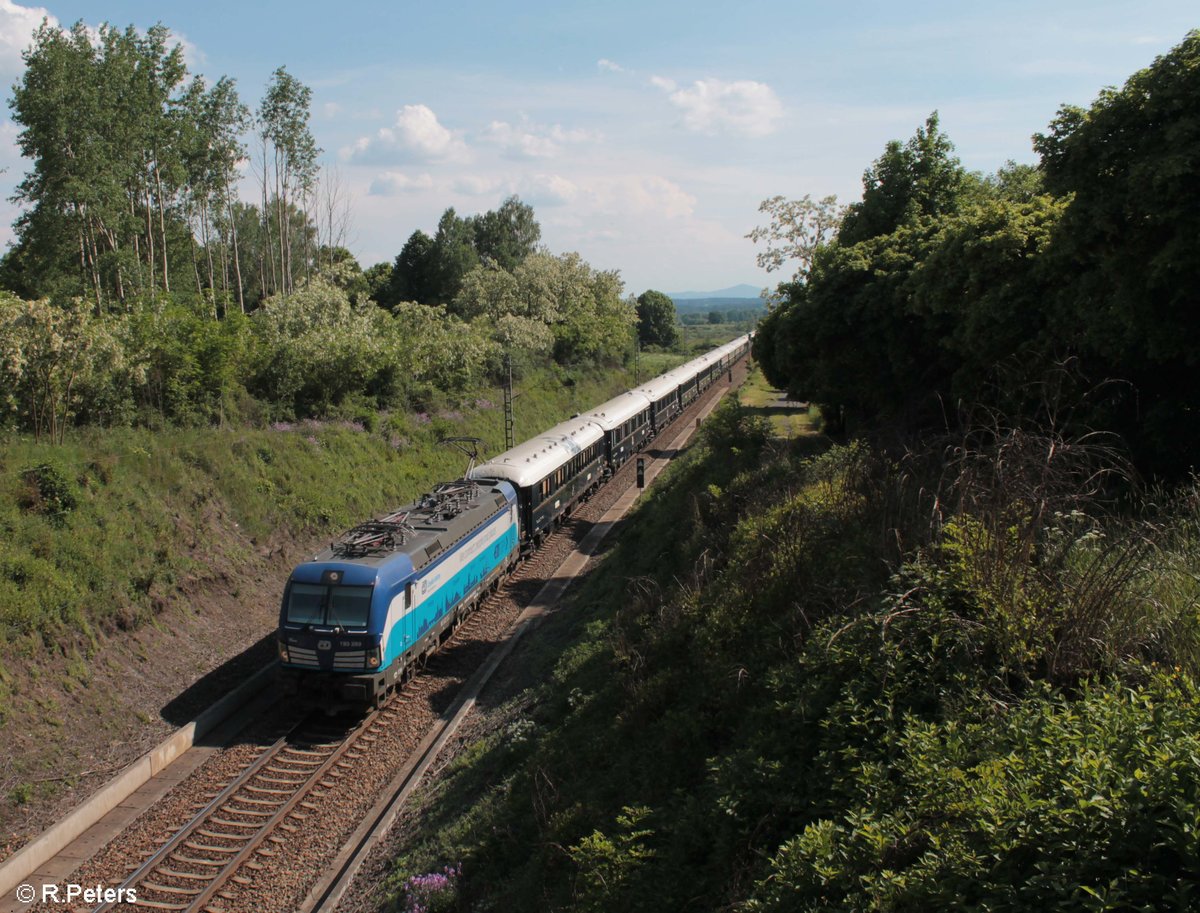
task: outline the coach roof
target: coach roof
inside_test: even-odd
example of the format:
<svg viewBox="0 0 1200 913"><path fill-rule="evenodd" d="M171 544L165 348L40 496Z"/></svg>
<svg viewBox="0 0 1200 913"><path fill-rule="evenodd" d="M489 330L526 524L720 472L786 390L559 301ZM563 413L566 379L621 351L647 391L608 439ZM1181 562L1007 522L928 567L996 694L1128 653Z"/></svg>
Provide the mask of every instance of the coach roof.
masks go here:
<svg viewBox="0 0 1200 913"><path fill-rule="evenodd" d="M597 422L586 417L578 416L560 424L472 469L468 476L473 479L494 478L506 479L519 487L528 487L539 481L603 438L603 430Z"/></svg>
<svg viewBox="0 0 1200 913"><path fill-rule="evenodd" d="M631 418L649 408L651 402L648 396L640 391L628 391L602 404L595 409L587 413L582 417L595 421L606 431L612 431Z"/></svg>

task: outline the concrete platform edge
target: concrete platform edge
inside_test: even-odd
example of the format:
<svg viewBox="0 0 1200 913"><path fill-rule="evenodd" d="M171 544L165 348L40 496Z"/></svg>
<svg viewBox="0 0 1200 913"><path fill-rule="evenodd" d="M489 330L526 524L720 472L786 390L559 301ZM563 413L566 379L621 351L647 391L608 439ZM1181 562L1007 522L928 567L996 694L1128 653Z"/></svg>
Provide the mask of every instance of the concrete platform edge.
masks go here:
<svg viewBox="0 0 1200 913"><path fill-rule="evenodd" d="M0 897L4 897L153 777L167 767L201 738L243 705L266 684L276 670L273 663L255 674L157 745L128 765L64 818L0 864Z"/></svg>

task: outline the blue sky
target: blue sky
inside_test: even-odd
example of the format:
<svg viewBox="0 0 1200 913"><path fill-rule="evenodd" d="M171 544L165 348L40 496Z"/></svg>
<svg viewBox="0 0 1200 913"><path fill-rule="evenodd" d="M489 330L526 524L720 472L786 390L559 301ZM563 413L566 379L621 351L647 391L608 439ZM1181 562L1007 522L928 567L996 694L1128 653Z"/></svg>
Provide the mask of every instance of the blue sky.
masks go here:
<svg viewBox="0 0 1200 913"><path fill-rule="evenodd" d="M415 228L431 231L447 205L464 214L492 209L512 192L533 205L552 251L577 250L597 268L620 269L629 291L713 289L740 283L774 283L755 263L755 247L743 236L758 223L757 203L772 194L859 197L862 173L890 138L906 139L934 108L967 168L990 172L1007 160L1034 161L1029 142L1063 103L1088 104L1105 85L1117 85L1200 25L1194 2L935 2L834 4L758 0L737 5L696 2L414 3L343 0L337 4L210 1L206 3L66 2L28 7L0 0L0 76L9 84L21 77L20 49L39 20L146 27L161 20L184 43L193 72L235 77L244 102L255 108L273 69L281 65L313 89L313 133L353 204L348 244L364 265L392 259ZM26 167L13 146L16 127L0 123L0 189L6 199ZM10 239L15 206L0 203L0 241Z"/></svg>

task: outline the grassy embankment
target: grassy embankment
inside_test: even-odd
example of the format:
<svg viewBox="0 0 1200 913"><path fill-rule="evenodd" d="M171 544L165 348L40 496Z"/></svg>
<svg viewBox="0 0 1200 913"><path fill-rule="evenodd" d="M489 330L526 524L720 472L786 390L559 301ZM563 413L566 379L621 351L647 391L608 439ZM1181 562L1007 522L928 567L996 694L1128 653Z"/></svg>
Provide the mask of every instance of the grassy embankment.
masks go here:
<svg viewBox="0 0 1200 913"><path fill-rule="evenodd" d="M1200 697L1195 686L1200 652L1200 499L1193 488L1173 493L1170 506L1116 509L1089 490L1098 456L1072 443L1007 432L948 461L940 446L898 464L810 436L780 443L751 411L726 408L709 421L702 444L674 466L636 512L609 556L574 601L514 658L523 675L488 721L491 733L466 749L422 799L387 889L396 908L406 908L406 878L460 864L463 874L433 896L431 910L1070 910L1195 908L1200 847Z"/></svg>
<svg viewBox="0 0 1200 913"><path fill-rule="evenodd" d="M459 451L435 444L442 436L480 436L492 455L504 447L502 392L489 390L419 413L276 425L270 428L145 430L86 429L70 434L62 447L35 443L27 437L10 436L0 441L0 718L0 839L19 808L48 799L76 782L75 772L103 764L110 746L130 739L130 727L149 722L177 692L114 698L114 690L145 688L149 666L175 665L180 689L235 652L236 635L252 641L269 629L285 562L351 524L404 502L434 483L461 475L467 461ZM632 372L611 371L577 377L566 387L557 373L544 371L519 380L515 412L518 441L631 386ZM642 359L643 378L680 363L682 355L652 355ZM191 621L214 628L202 646L181 633ZM140 638L157 631L169 652L150 656ZM110 654L113 644L130 645L130 653Z"/></svg>

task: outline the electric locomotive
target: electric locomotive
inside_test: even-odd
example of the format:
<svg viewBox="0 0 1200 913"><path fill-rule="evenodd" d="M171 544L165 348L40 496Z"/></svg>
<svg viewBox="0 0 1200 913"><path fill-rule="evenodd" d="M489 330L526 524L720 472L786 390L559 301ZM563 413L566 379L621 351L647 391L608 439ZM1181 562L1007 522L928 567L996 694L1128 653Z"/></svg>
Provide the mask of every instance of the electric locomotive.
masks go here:
<svg viewBox="0 0 1200 913"><path fill-rule="evenodd" d="M283 595L277 644L285 688L317 699L325 707L380 705L388 691L408 676L419 661L438 646L515 563L520 550L516 495L511 484L464 479L440 485L414 504L358 526L292 572Z"/></svg>

